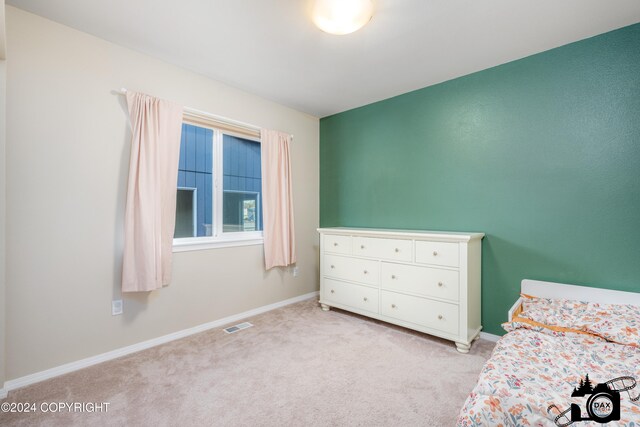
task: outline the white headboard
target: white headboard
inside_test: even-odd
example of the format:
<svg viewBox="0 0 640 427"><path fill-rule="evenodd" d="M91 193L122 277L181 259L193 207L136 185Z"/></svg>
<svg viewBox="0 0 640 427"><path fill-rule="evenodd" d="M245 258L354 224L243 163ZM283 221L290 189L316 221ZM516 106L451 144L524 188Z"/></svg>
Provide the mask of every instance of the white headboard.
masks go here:
<svg viewBox="0 0 640 427"><path fill-rule="evenodd" d="M521 292L525 294L545 298L550 298L567 299L608 304L623 304L640 305L640 293L628 292L598 288L548 282L531 280L524 279L521 283Z"/></svg>
<svg viewBox="0 0 640 427"><path fill-rule="evenodd" d="M595 302L607 304L623 304L640 305L640 293L628 292L598 288L548 282L531 280L526 279L521 281L521 293L542 298L551 298L576 300L588 302ZM509 311L509 320L513 318L513 313L522 302L519 298Z"/></svg>

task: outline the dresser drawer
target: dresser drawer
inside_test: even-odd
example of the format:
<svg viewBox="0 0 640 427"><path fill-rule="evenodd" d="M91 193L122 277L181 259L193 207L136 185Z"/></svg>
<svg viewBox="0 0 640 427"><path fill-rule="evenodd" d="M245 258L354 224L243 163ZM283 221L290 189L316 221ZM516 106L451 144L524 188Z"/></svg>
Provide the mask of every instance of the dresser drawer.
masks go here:
<svg viewBox="0 0 640 427"><path fill-rule="evenodd" d="M385 316L431 328L451 334L458 335L458 305L435 301L424 298L410 296L382 290L380 292L380 313Z"/></svg>
<svg viewBox="0 0 640 427"><path fill-rule="evenodd" d="M459 271L417 266L381 262L381 286L390 290L411 293L426 296L447 299L457 302L459 294Z"/></svg>
<svg viewBox="0 0 640 427"><path fill-rule="evenodd" d="M378 285L379 281L379 261L361 259L336 255L325 254L323 262L323 276L352 281L373 285Z"/></svg>
<svg viewBox="0 0 640 427"><path fill-rule="evenodd" d="M326 234L322 237L324 238L323 247L325 252L328 252L344 254L351 254L352 250L352 236L338 235Z"/></svg>
<svg viewBox="0 0 640 427"><path fill-rule="evenodd" d="M376 313L378 312L378 290L374 288L348 283L337 281L331 279L325 278L323 285L323 292L322 297L324 301L348 306Z"/></svg>
<svg viewBox="0 0 640 427"><path fill-rule="evenodd" d="M412 240L374 238L365 237L353 237L353 255L372 257L398 261L412 262Z"/></svg>
<svg viewBox="0 0 640 427"><path fill-rule="evenodd" d="M455 267L459 267L459 244L456 243L421 241L416 241L416 262L419 263Z"/></svg>

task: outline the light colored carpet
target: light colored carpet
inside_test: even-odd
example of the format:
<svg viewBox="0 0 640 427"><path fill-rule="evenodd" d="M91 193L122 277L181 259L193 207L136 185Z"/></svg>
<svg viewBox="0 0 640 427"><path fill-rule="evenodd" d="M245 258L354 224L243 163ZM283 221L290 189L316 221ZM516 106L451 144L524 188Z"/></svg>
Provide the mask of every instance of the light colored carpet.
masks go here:
<svg viewBox="0 0 640 427"><path fill-rule="evenodd" d="M110 402L107 413L56 413L0 414L0 425L23 426L115 425L150 426L452 426L467 395L473 387L483 364L492 351L494 343L478 340L467 355L459 354L452 343L337 310L323 313L315 300L309 300L251 318L254 327L229 335L220 330L212 330L11 392L6 402L33 402L39 408L42 402Z"/></svg>

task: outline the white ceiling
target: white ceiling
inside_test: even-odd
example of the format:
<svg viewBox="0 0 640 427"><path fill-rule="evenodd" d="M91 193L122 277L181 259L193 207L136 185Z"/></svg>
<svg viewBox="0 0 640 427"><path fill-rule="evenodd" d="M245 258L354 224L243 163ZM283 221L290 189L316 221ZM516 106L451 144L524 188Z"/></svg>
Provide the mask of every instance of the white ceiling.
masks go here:
<svg viewBox="0 0 640 427"><path fill-rule="evenodd" d="M640 0L375 0L376 12L371 22L360 31L344 36L328 35L315 28L309 19L310 1L304 0L7 0L7 3L110 41L159 58L318 117L322 117L484 69L631 24L640 22Z"/></svg>

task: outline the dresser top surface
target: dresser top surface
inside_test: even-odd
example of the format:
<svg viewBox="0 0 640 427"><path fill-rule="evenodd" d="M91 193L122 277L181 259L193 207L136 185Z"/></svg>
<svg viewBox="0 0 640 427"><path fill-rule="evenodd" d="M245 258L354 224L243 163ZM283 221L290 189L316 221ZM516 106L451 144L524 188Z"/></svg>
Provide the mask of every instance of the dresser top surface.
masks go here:
<svg viewBox="0 0 640 427"><path fill-rule="evenodd" d="M426 239L433 238L438 240L442 239L460 241L469 241L483 238L485 233L475 232L452 232L442 231L420 230L390 229L367 228L347 227L330 227L326 228L318 228L317 231L321 234L336 234L358 236L401 237Z"/></svg>

